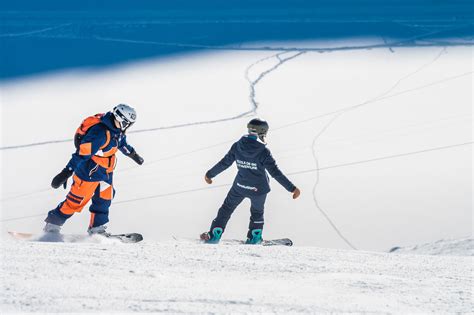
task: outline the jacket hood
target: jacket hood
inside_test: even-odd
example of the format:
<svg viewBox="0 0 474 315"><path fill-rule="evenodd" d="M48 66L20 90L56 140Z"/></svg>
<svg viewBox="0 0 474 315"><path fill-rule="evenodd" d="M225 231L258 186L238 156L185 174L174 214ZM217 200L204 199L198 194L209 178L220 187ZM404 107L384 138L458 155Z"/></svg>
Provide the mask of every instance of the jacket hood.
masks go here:
<svg viewBox="0 0 474 315"><path fill-rule="evenodd" d="M118 128L115 126L113 114L111 112L107 112L102 118L101 121L109 130L115 133L121 133L122 131Z"/></svg>
<svg viewBox="0 0 474 315"><path fill-rule="evenodd" d="M261 152L265 150L266 146L265 144L259 141L256 137L250 136L243 136L239 141L237 144L237 148L242 156L250 158L254 158L258 156Z"/></svg>

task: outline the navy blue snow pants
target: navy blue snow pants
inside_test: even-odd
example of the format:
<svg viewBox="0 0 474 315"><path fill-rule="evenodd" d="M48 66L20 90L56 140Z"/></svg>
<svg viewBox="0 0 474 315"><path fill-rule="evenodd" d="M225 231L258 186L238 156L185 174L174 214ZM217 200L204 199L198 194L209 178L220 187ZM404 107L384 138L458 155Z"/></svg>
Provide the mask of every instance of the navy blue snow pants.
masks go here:
<svg viewBox="0 0 474 315"><path fill-rule="evenodd" d="M251 206L250 210L251 214L249 226L249 231L256 229L263 229L264 221L264 206L267 194L257 195L244 195L238 191L233 187L229 192L223 204L220 208L218 212L217 217L213 220L210 231L211 231L216 227L220 227L224 230L232 214L237 207L245 198L249 198L251 201Z"/></svg>

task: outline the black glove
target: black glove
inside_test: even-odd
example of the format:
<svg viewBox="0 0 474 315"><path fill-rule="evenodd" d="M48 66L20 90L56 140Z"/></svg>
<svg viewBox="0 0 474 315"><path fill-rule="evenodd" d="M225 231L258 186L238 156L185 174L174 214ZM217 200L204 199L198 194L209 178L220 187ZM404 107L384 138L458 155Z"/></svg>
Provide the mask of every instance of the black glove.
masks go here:
<svg viewBox="0 0 474 315"><path fill-rule="evenodd" d="M72 176L73 172L73 171L66 167L60 173L54 177L51 183L51 186L55 189L59 188L62 184L65 190L66 188L68 178Z"/></svg>
<svg viewBox="0 0 474 315"><path fill-rule="evenodd" d="M144 160L141 156L137 154L135 150L133 150L128 156L136 162L137 164L142 165L144 162Z"/></svg>

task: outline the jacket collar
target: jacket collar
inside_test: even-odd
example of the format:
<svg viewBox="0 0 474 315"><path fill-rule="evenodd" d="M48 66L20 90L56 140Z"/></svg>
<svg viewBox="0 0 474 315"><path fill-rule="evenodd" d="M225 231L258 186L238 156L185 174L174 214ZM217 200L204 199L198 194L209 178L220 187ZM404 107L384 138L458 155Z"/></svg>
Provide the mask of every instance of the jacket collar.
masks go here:
<svg viewBox="0 0 474 315"><path fill-rule="evenodd" d="M259 139L258 136L252 134L248 134L248 135L243 136L249 139L254 140L262 144L266 145L268 144L264 142Z"/></svg>
<svg viewBox="0 0 474 315"><path fill-rule="evenodd" d="M121 129L117 128L114 123L114 118L112 113L111 112L107 112L102 118L101 121L111 132L116 133L122 133Z"/></svg>

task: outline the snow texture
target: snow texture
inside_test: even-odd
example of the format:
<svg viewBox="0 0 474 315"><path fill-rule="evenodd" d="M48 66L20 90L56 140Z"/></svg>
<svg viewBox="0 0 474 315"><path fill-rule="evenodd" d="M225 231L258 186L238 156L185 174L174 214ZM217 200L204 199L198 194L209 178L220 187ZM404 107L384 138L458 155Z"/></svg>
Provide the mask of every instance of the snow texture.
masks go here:
<svg viewBox="0 0 474 315"><path fill-rule="evenodd" d="M137 244L57 243L42 243L2 240L0 255L2 263L0 301L0 312L133 312L208 313L255 312L262 313L368 312L415 313L425 312L451 313L472 311L472 258L464 257L409 255L304 247L271 247L236 245L208 245L185 241L156 243L146 241Z"/></svg>
<svg viewBox="0 0 474 315"><path fill-rule="evenodd" d="M433 243L427 243L413 246L409 247L396 247L392 248L390 252L395 253L419 254L424 255L440 255L463 256L474 256L474 238L465 238L463 239L440 240Z"/></svg>

